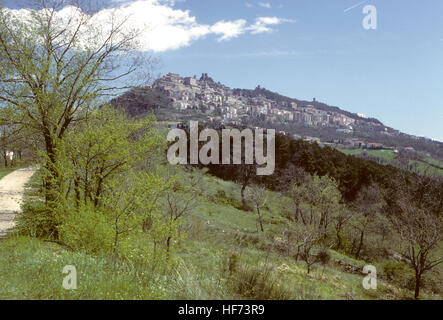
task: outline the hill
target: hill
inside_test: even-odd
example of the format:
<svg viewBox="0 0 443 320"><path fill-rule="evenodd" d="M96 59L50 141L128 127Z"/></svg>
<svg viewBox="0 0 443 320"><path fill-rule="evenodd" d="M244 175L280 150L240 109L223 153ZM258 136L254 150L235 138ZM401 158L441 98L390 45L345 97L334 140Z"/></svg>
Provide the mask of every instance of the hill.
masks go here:
<svg viewBox="0 0 443 320"><path fill-rule="evenodd" d="M180 121L185 122L193 119L216 127L229 125L240 126L272 128L291 136L295 135L303 139L319 138L323 143L332 143L343 149L351 147L357 142L366 144L373 143L379 143L384 148L392 150L396 149L413 148L422 158L433 157L438 161L443 160L443 143L429 139L406 134L386 126L379 119L368 118L319 101L305 101L287 97L258 86L254 90L244 89L232 89L214 80L205 73L198 79L194 77L182 77L177 74L170 73L154 81L152 86L141 88L136 88L110 101L113 105L125 108L128 114L134 117L142 116L150 112L154 112L160 121Z"/></svg>
<svg viewBox="0 0 443 320"><path fill-rule="evenodd" d="M306 106L310 105L319 110L330 112L336 112L342 114L359 121L381 125L384 124L378 120L374 118L366 118L362 117L357 114L346 111L339 108L339 107L327 105L327 104L315 100L311 101L299 100L294 98L290 98L279 94L262 87L258 86L254 90L244 89L234 89L233 91L234 95L247 96L252 98L262 96L266 97L268 99L282 103L288 103L286 104L296 103L301 106Z"/></svg>
<svg viewBox="0 0 443 320"><path fill-rule="evenodd" d="M155 266L154 261L123 260L116 264L114 257L75 251L60 244L29 237L12 237L0 242L0 297L7 299L191 299L294 299L298 300L325 299L339 300L408 299L413 295L410 282L414 275L402 263L386 256L370 261L353 257L333 249L326 250L330 259L322 263L316 263L308 275L306 263L292 254L283 235L288 231L287 219L281 216L278 204L285 200L280 193L273 193L272 197L278 198L263 209L264 233L258 231L256 213L241 210L240 185L207 175L204 179L205 191L199 198L199 206L194 208L183 225L183 236L176 240L173 260L168 267ZM437 271L426 275L422 299L441 299L440 275ZM64 276L61 271L65 265L75 265L80 275L76 290L64 290L61 285ZM362 284L364 276L362 270L369 262L377 267L378 281L377 290L365 290ZM38 179L33 179L33 188L39 189ZM371 236L367 243L375 243L376 239ZM320 248L315 248L315 252L319 252Z"/></svg>

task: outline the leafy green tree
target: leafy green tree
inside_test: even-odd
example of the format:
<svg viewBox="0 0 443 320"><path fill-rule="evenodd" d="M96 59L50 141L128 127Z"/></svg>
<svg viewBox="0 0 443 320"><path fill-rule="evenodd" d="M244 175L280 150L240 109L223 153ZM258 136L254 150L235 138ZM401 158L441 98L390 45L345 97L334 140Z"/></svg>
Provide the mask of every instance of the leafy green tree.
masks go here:
<svg viewBox="0 0 443 320"><path fill-rule="evenodd" d="M341 194L338 188L338 183L334 179L327 176L323 176L317 180L314 176L314 181L317 185L316 189L318 190L318 207L320 214L319 227L325 238L329 227L333 218L340 209L339 203L341 198Z"/></svg>
<svg viewBox="0 0 443 320"><path fill-rule="evenodd" d="M34 8L22 11L18 14L5 8L0 9L0 108L9 110L8 119L1 116L0 120L28 128L41 138L45 154L45 196L48 203L54 200L58 185L57 167L59 146L71 126L87 119L91 106L96 104L100 98L126 86L117 84L122 83L125 77L133 73L138 65L136 59L132 59L138 33L126 25L127 18L115 15L110 11L109 22L104 25L97 25L87 10L82 10L79 6L79 2L74 0L37 0Z"/></svg>
<svg viewBox="0 0 443 320"><path fill-rule="evenodd" d="M80 124L74 127L67 133L66 138L60 151L60 155L63 165L58 175L64 175L69 182L65 182L67 185L66 198L73 193L78 207L81 200L85 205L90 202L96 207L100 206L101 199L107 182L119 175L130 170L140 163L144 162L166 149L166 141L160 134L159 129L155 127L155 120L151 117L136 120L128 119L122 112L109 107L104 107L99 110L91 111L89 117Z"/></svg>
<svg viewBox="0 0 443 320"><path fill-rule="evenodd" d="M160 176L154 173L131 172L130 174L120 174L105 185L105 191L102 196L102 204L98 211L102 211L113 231L113 250L114 254L118 254L119 245L121 240L137 230L141 232L145 223L146 219L155 220L156 224L152 229L161 227L158 222L161 219L156 219L160 205L158 200L167 187Z"/></svg>

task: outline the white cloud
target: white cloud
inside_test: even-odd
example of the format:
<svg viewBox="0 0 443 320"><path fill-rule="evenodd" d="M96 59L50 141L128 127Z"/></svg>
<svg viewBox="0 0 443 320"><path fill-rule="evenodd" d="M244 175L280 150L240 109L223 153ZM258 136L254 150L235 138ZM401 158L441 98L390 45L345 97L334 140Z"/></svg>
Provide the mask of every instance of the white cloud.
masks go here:
<svg viewBox="0 0 443 320"><path fill-rule="evenodd" d="M220 35L219 40L218 38L219 41L228 40L235 38L239 36L245 32L245 27L247 23L247 21L243 19L238 19L240 20L232 21L220 21L218 22L210 28L211 32L217 35Z"/></svg>
<svg viewBox="0 0 443 320"><path fill-rule="evenodd" d="M275 17L260 17L258 18L257 18L254 24L249 27L249 31L250 30L252 34L257 34L267 32L271 32L273 29L268 26L275 25L276 25L284 23L295 23L296 21L292 19L286 19Z"/></svg>
<svg viewBox="0 0 443 320"><path fill-rule="evenodd" d="M259 2L258 5L264 8L270 9L271 8L271 4L268 2Z"/></svg>
<svg viewBox="0 0 443 320"><path fill-rule="evenodd" d="M112 13L119 17L128 17L128 26L141 30L140 45L142 51L165 52L163 51L173 50L191 45L192 43L209 35L215 35L218 41L225 41L236 38L245 34L256 34L273 31L270 26L295 21L276 17L261 17L256 19L254 23L250 24L244 19L232 20L223 20L210 24L203 24L199 23L189 10L176 9L174 6L177 0L113 0L114 8L109 8L103 9L95 14L92 18L93 24L105 28L111 19ZM62 11L68 11L74 8L63 9ZM19 14L18 10L14 13Z"/></svg>

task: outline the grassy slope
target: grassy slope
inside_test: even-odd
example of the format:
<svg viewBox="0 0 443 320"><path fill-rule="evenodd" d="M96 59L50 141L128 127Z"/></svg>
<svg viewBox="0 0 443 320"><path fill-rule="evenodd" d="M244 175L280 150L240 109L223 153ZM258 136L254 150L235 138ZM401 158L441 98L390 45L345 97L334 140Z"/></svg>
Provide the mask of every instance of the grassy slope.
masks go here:
<svg viewBox="0 0 443 320"><path fill-rule="evenodd" d="M262 271L264 263L274 269L277 287L288 292L289 299L398 299L411 297L412 293L387 283L379 278L377 290L364 290L362 286L362 275L345 272L334 260L340 260L361 268L367 264L363 261L358 261L331 250L333 261L324 268L317 266L310 276L306 276L305 263L277 253L271 249L273 240L282 230L284 220L276 214L272 207L264 212L266 235L257 231L257 220L254 213L241 211L218 198L212 198L202 198L200 207L194 210L183 225L183 239L175 245L177 262L174 268L164 273L153 273L149 270L133 274L131 266L120 265L117 269L110 258L90 256L80 252L72 252L56 244L24 237L11 238L0 242L0 299L163 299L240 299L248 297L233 290L226 272L229 257L235 252L239 259L238 264L254 266ZM206 176L207 191L214 196L218 190L223 190L234 203L240 203L239 185ZM62 288L63 270L64 265L75 265L79 276L77 290L67 291ZM429 297L424 292L423 297L440 299L442 297Z"/></svg>
<svg viewBox="0 0 443 320"><path fill-rule="evenodd" d="M8 168L0 167L0 179L7 175L8 174L14 171L15 170L17 169L12 168Z"/></svg>
<svg viewBox="0 0 443 320"><path fill-rule="evenodd" d="M340 151L348 155L359 155L364 152L375 157L381 158L388 161L392 161L395 159L393 151L389 150L374 150L352 149L351 150L345 149L337 149ZM419 171L423 172L428 169L441 175L443 175L443 170L431 167L428 165L422 162L414 160L410 160L410 164L416 163ZM434 164L438 166L443 167L443 162L433 158L425 157L425 160L430 163Z"/></svg>

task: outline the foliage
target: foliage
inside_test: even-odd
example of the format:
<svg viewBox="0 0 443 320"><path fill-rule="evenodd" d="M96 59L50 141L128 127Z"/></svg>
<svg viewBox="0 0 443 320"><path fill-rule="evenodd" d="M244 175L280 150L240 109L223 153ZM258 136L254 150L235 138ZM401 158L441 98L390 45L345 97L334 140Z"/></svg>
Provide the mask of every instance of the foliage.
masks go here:
<svg viewBox="0 0 443 320"><path fill-rule="evenodd" d="M131 49L135 49L138 33L130 28L125 28L125 17L118 17L109 12L112 23L103 28L94 24L93 17L79 7L79 2L75 1L56 0L52 1L45 0L36 2L34 10L26 11L19 15L5 8L0 8L0 82L0 106L3 111L0 117L0 121L30 131L44 151L45 169L45 197L48 205L55 204L59 185L58 169L60 165L58 155L60 145L71 127L87 119L90 110L97 105L100 98L122 87L115 82L122 83L125 76L133 73L137 62ZM71 4L60 14L59 8ZM128 63L122 64L122 59Z"/></svg>
<svg viewBox="0 0 443 320"><path fill-rule="evenodd" d="M57 227L60 222L60 218L57 213L57 212L46 206L44 202L38 201L26 201L22 207L22 211L17 218L16 230L18 234L45 239L58 239L58 231Z"/></svg>
<svg viewBox="0 0 443 320"><path fill-rule="evenodd" d="M88 119L68 133L60 151L61 166L59 175L65 177L68 197L72 190L77 204L81 201L85 203L92 202L96 208L100 205L101 198L108 182L118 175L128 171L140 162L146 161L165 148L165 141L154 126L154 119L149 117L138 120L127 119L123 113L112 108L104 107L99 110L91 112Z"/></svg>
<svg viewBox="0 0 443 320"><path fill-rule="evenodd" d="M241 265L231 278L236 293L247 299L262 300L286 300L290 299L290 292L288 288L278 282L278 276L273 268L268 263L263 265L256 266L248 265Z"/></svg>
<svg viewBox="0 0 443 320"><path fill-rule="evenodd" d="M60 241L74 251L83 251L89 254L109 253L112 252L113 239L111 226L107 221L105 216L91 205L82 205L76 210L70 210L63 215L61 219L61 223L58 229Z"/></svg>

